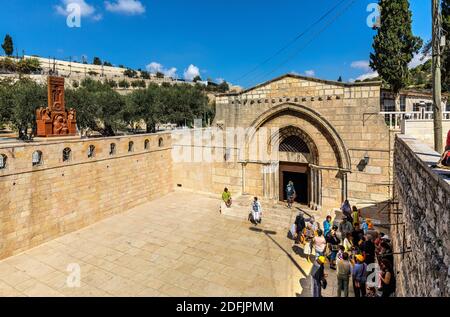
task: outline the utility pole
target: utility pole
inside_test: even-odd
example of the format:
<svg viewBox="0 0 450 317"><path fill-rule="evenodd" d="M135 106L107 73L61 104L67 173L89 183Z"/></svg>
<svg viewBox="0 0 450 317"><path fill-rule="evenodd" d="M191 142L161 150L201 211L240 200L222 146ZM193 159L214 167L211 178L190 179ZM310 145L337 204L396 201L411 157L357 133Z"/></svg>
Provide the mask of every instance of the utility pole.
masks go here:
<svg viewBox="0 0 450 317"><path fill-rule="evenodd" d="M432 41L433 87L433 99L434 105L433 109L434 115L434 139L435 151L442 153L443 149L442 116L443 116L442 109L441 82L441 38L442 30L441 25L440 2L439 0L432 0L432 21L433 25L432 30Z"/></svg>

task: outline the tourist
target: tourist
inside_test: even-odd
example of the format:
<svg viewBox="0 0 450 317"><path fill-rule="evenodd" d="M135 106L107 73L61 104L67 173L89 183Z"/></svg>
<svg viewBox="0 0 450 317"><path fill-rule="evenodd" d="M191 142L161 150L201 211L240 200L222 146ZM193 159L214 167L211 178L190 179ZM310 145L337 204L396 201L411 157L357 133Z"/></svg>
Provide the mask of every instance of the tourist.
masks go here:
<svg viewBox="0 0 450 317"><path fill-rule="evenodd" d="M350 221L351 221L351 213L352 209L350 204L348 200L345 200L345 201L341 207L341 210L345 217Z"/></svg>
<svg viewBox="0 0 450 317"><path fill-rule="evenodd" d="M332 224L332 217L329 215L328 215L323 223L324 232L324 236L327 237L331 230Z"/></svg>
<svg viewBox="0 0 450 317"><path fill-rule="evenodd" d="M368 234L366 234L363 242L360 249L364 257L364 260L367 265L369 265L373 263L375 263L375 244L374 244L372 235Z"/></svg>
<svg viewBox="0 0 450 317"><path fill-rule="evenodd" d="M334 226L330 232L327 236L326 238L329 245L330 255L330 268L335 270L336 266L336 262L337 254L339 250L339 246L341 242L336 233L338 227Z"/></svg>
<svg viewBox="0 0 450 317"><path fill-rule="evenodd" d="M295 223L296 229L296 233L295 244L304 243L305 238L304 234L304 230L306 226L304 217L302 212L300 212L298 216L296 218Z"/></svg>
<svg viewBox="0 0 450 317"><path fill-rule="evenodd" d="M286 188L287 200L288 204L288 208L292 208L292 206L294 202L296 195L295 187L293 182L291 181L290 180Z"/></svg>
<svg viewBox="0 0 450 317"><path fill-rule="evenodd" d="M345 253L344 251L342 260L338 260L337 263L337 297L341 297L342 290L344 293L344 297L348 297L349 289L349 281L352 270L351 264L349 260L349 255L346 251Z"/></svg>
<svg viewBox="0 0 450 317"><path fill-rule="evenodd" d="M352 275L353 285L355 297L365 297L366 295L366 287L367 269L367 265L364 261L364 256L362 255L358 255L354 258L356 259L356 263L352 270Z"/></svg>
<svg viewBox="0 0 450 317"><path fill-rule="evenodd" d="M361 219L360 220L361 215L359 210L358 210L356 206L353 206L353 211L351 217L353 221L352 220L352 224L355 228L356 224L359 224Z"/></svg>
<svg viewBox="0 0 450 317"><path fill-rule="evenodd" d="M229 192L228 188L225 188L223 193L222 195L222 199L224 202L227 208L231 208L232 203L232 199L230 191Z"/></svg>
<svg viewBox="0 0 450 317"><path fill-rule="evenodd" d="M450 131L449 129L447 136L446 145L445 150L450 151Z"/></svg>
<svg viewBox="0 0 450 317"><path fill-rule="evenodd" d="M381 249L380 250L379 257L378 255L379 262L382 262L383 260L387 260L391 263L393 263L394 260L393 253L391 246L388 242L384 241L380 244Z"/></svg>
<svg viewBox="0 0 450 317"><path fill-rule="evenodd" d="M340 245L339 246L339 247L337 255L337 261L340 260L344 259L343 258L343 254L345 253L345 249L344 246Z"/></svg>
<svg viewBox="0 0 450 317"><path fill-rule="evenodd" d="M318 229L317 232L317 236L313 238L313 244L315 248L316 258L317 258L320 256L324 256L325 251L326 247L326 240L323 234L322 230Z"/></svg>
<svg viewBox="0 0 450 317"><path fill-rule="evenodd" d="M257 226L258 222L260 225L262 221L261 217L262 215L262 207L259 201L258 202L258 197L254 197L254 201L252 203L252 216L255 223Z"/></svg>
<svg viewBox="0 0 450 317"><path fill-rule="evenodd" d="M366 219L363 218L362 220L361 227L362 231L363 230L365 236L368 233L369 229L369 227Z"/></svg>
<svg viewBox="0 0 450 317"><path fill-rule="evenodd" d="M358 249L360 249L362 243L364 239L364 231L361 229L360 228L359 223L355 223L354 229L352 233L354 247Z"/></svg>
<svg viewBox="0 0 450 317"><path fill-rule="evenodd" d="M346 217L344 216L342 219L342 221L339 225L339 230L341 237L342 241L349 233L351 234L353 230L353 228L352 224L348 221Z"/></svg>
<svg viewBox="0 0 450 317"><path fill-rule="evenodd" d="M306 240L311 241L315 236L316 232L319 228L316 222L314 217L311 217L306 223L306 229L305 236Z"/></svg>
<svg viewBox="0 0 450 317"><path fill-rule="evenodd" d="M393 294L395 293L396 287L396 282L395 275L393 271L393 267L391 262L385 259L380 262L381 276L380 275L381 283L381 287L382 297L389 297Z"/></svg>
<svg viewBox="0 0 450 317"><path fill-rule="evenodd" d="M319 256L314 263L311 271L311 275L313 283L313 297L322 297L321 292L323 283L326 283L326 279L327 275L326 276L324 266L326 258L322 256Z"/></svg>
<svg viewBox="0 0 450 317"><path fill-rule="evenodd" d="M345 250L345 252L349 254L350 257L354 249L353 238L352 234L348 232L343 242L343 246Z"/></svg>

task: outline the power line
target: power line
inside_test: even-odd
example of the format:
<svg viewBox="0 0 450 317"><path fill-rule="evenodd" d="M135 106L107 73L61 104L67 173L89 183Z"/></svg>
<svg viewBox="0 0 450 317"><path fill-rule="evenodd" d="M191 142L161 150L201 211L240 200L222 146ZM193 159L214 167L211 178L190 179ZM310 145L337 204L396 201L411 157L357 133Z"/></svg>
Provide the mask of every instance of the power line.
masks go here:
<svg viewBox="0 0 450 317"><path fill-rule="evenodd" d="M275 53L249 71L242 76L236 79L236 82L241 80L257 70L257 69L266 64L271 60L283 52L293 44L307 33L314 27L321 22L337 8L347 0L341 0L341 1L331 8L323 15L317 20L302 32L281 48Z"/></svg>
<svg viewBox="0 0 450 317"><path fill-rule="evenodd" d="M258 79L266 77L270 75L289 62L294 58L304 49L310 44L321 34L327 29L353 5L357 0L352 0L348 5L339 12L321 29L317 32L313 34L312 38L308 41L302 46L293 54L281 63L276 67L270 71L264 74L258 76L258 75L252 77L251 82L253 82L257 80Z"/></svg>

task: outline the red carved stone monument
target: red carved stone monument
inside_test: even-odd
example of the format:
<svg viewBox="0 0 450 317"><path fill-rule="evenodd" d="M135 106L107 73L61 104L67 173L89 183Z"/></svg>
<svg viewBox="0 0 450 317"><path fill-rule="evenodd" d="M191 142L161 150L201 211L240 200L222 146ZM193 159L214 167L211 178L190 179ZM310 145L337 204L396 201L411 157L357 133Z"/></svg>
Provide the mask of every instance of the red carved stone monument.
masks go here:
<svg viewBox="0 0 450 317"><path fill-rule="evenodd" d="M64 78L60 77L56 77L48 76L48 104L47 108L40 107L36 110L37 126L37 137L44 137L67 136L72 136L76 135L76 111L73 109L65 110L64 91Z"/></svg>

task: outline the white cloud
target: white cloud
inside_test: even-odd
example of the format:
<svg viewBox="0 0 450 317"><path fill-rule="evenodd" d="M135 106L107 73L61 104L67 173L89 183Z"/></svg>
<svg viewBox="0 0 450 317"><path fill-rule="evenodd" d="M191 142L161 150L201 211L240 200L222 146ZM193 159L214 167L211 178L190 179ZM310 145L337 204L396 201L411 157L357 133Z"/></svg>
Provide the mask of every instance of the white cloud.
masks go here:
<svg viewBox="0 0 450 317"><path fill-rule="evenodd" d="M56 12L61 15L67 16L71 13L68 9L68 5L72 4L76 4L80 6L80 11L82 16L86 17L90 17L95 20L97 21L101 19L103 15L99 14L96 14L96 10L95 7L89 4L84 0L61 0L61 1L60 5L55 6Z"/></svg>
<svg viewBox="0 0 450 317"><path fill-rule="evenodd" d="M111 12L130 15L137 15L145 13L146 9L144 5L138 0L116 0L116 1L112 3L108 1L105 1L105 9Z"/></svg>
<svg viewBox="0 0 450 317"><path fill-rule="evenodd" d="M370 72L368 72L359 76L358 78L357 76L357 80L363 81L364 80L374 78L379 76L378 72L374 71Z"/></svg>
<svg viewBox="0 0 450 317"><path fill-rule="evenodd" d="M189 65L188 69L184 71L184 79L192 81L195 77L200 76L200 72L199 68L192 64L190 65Z"/></svg>
<svg viewBox="0 0 450 317"><path fill-rule="evenodd" d="M363 71L367 72L367 73L372 71L370 67L370 65L369 61L365 61L361 60L359 61L355 61L351 63L351 67L357 69L363 70Z"/></svg>
<svg viewBox="0 0 450 317"><path fill-rule="evenodd" d="M414 68L426 62L431 59L431 56L429 55L425 55L422 53L417 53L419 54L415 54L411 62L409 63L408 67L410 68Z"/></svg>
<svg viewBox="0 0 450 317"><path fill-rule="evenodd" d="M179 77L177 75L177 68L173 67L169 69L164 71L164 74L168 77L175 78Z"/></svg>
<svg viewBox="0 0 450 317"><path fill-rule="evenodd" d="M313 70L306 70L305 73L306 76L313 77L315 76L315 71Z"/></svg>
<svg viewBox="0 0 450 317"><path fill-rule="evenodd" d="M156 62L152 62L146 66L146 69L151 73L155 73L164 71L163 70L163 65Z"/></svg>
<svg viewBox="0 0 450 317"><path fill-rule="evenodd" d="M177 77L177 68L174 67L167 69L161 64L156 62L152 62L146 66L146 68L150 73L155 74L159 72L159 73L163 73L165 76L175 78Z"/></svg>

